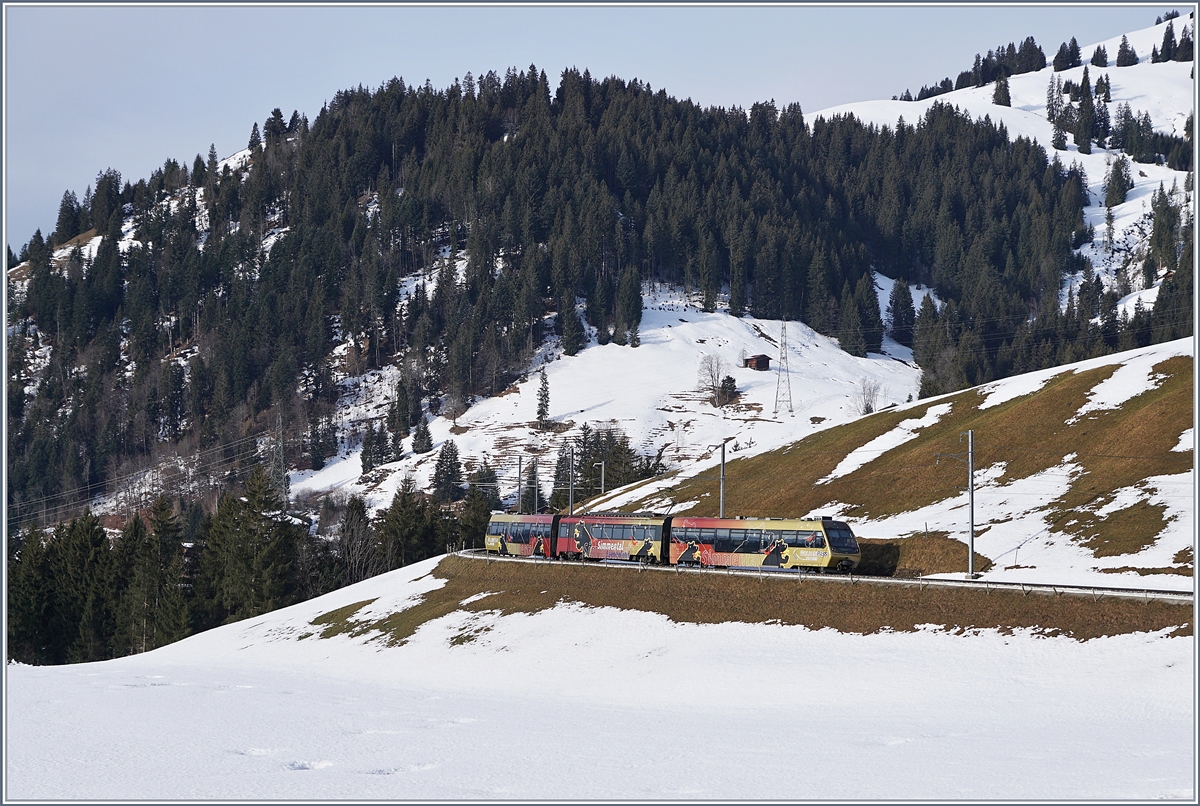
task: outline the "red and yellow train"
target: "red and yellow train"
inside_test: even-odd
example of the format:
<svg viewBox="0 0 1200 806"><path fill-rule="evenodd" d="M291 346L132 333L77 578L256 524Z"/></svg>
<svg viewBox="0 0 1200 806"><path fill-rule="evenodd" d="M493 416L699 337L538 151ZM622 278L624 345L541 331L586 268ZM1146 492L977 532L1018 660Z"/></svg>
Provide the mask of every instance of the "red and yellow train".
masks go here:
<svg viewBox="0 0 1200 806"><path fill-rule="evenodd" d="M646 514L521 515L493 514L485 538L485 550L501 555L580 560L628 560L676 566L768 568L851 572L862 558L858 542L848 525L828 517L814 520L765 518L707 518Z"/></svg>

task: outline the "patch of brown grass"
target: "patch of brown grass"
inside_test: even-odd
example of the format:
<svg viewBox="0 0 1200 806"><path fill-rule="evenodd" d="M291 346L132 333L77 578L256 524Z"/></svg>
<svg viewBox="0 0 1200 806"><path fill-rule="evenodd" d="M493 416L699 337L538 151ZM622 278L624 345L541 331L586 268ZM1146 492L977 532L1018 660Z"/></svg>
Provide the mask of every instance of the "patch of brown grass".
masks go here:
<svg viewBox="0 0 1200 806"><path fill-rule="evenodd" d="M342 634L356 635L361 633L361 622L354 622L351 617L364 607L372 603L376 599L369 599L342 607L316 617L310 622L313 626L324 627L321 633L321 638L329 638Z"/></svg>
<svg viewBox="0 0 1200 806"><path fill-rule="evenodd" d="M779 579L719 573L682 574L586 564L491 562L448 556L432 573L447 585L424 596L420 604L368 626L383 631L389 644L402 644L421 625L457 610L472 612L531 613L546 610L560 602L654 612L681 623L770 622L860 634L915 631L918 625L935 624L953 632L994 628L1005 632L1024 627L1085 640L1096 637L1177 627L1176 634L1192 634L1191 609L1165 602L1023 595L1019 592L884 586L861 580L855 585L794 577ZM483 632L473 627L454 639L457 644L467 643ZM493 594L463 606L457 603L484 590Z"/></svg>
<svg viewBox="0 0 1200 806"><path fill-rule="evenodd" d="M904 419L923 417L927 405L908 412L885 412L817 433L793 445L746 459L735 459L726 463L726 511L763 517L797 517L818 508L832 500L856 502L863 499L839 497L840 480L818 487L816 482L830 473L848 453L896 427ZM711 478L694 478L683 481L673 492L676 501L699 500L693 507L685 511L694 516L716 516L719 506L719 483Z"/></svg>
<svg viewBox="0 0 1200 806"><path fill-rule="evenodd" d="M1154 371L1166 377L1159 386L1132 399L1116 410L1095 412L1070 429L1078 460L1086 471L1053 506L1059 518L1068 520L1061 530L1081 541L1099 556L1112 556L1137 551L1153 542L1165 525L1162 507L1143 502L1104 518L1096 518L1092 513L1110 501L1116 490L1136 485L1148 476L1184 473L1193 466L1193 453L1172 451L1182 433L1192 423L1193 367L1191 357L1177 356L1155 365ZM1087 513L1073 522L1069 520L1079 512Z"/></svg>
<svg viewBox="0 0 1200 806"><path fill-rule="evenodd" d="M1077 536L1088 535L1078 540L1082 545L1092 550L1096 557L1104 557L1135 553L1151 545L1167 524L1164 514L1166 510L1165 505L1151 504L1143 501L1128 507L1109 513L1101 517L1094 512L1080 511L1080 517L1070 519L1063 524L1064 530Z"/></svg>
<svg viewBox="0 0 1200 806"><path fill-rule="evenodd" d="M1175 575L1192 576L1192 568L1177 567L1139 568L1124 566L1125 567L1101 569L1101 573L1111 573L1136 572L1141 576L1166 574Z"/></svg>
<svg viewBox="0 0 1200 806"><path fill-rule="evenodd" d="M966 573L968 568L966 543L950 538L946 532L929 532L896 539L859 539L862 556L857 573L878 576L912 578L940 573ZM988 570L992 565L991 560L975 551L975 571L980 572Z"/></svg>

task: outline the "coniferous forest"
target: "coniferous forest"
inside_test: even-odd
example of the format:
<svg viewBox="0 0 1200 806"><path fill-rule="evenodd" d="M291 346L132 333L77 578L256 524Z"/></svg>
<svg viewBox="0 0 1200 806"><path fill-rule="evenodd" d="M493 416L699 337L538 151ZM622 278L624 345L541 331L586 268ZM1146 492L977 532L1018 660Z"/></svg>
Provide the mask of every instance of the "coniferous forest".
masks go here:
<svg viewBox="0 0 1200 806"><path fill-rule="evenodd" d="M132 181L106 169L83 196L65 192L54 233L35 235L7 265L27 262L27 287L10 305L8 424L10 595L10 656L40 662L92 659L146 649L192 631L270 609L442 551L489 510L481 498L455 516L408 488L374 524L352 499L340 516L339 545L311 537L283 511L284 492L262 467L234 477L218 502L160 501L146 519L134 515L111 545L91 514L57 526L41 520L37 504L66 491L106 492L168 452L235 455L239 443L277 427L305 436L293 463L316 467L332 452L336 359L358 372L401 361L406 368L384 430L371 433L371 462L389 461L402 437L425 426L425 417L474 396L496 394L525 372L538 344L555 334L569 356L585 345L585 322L606 342L637 346L643 283L677 284L737 316L799 319L859 355L878 350L885 330L870 272L934 288L944 307L898 299L886 325L923 368L922 397L1192 332L1192 243L1179 196L1157 194L1150 255L1134 271L1166 279L1154 308L1126 321L1077 248L1097 236L1084 224L1087 179L1054 151L940 104L918 119L880 128L848 116L809 122L799 107L703 108L641 83L565 69L555 86L533 65L436 87L391 82L339 92L313 119L276 109L250 131L246 161L218 161L215 149ZM40 343L50 343L49 366L35 391L19 380ZM608 436L631 473L653 473L653 462ZM65 262L52 259L55 248L104 236L92 260L77 247ZM1059 297L1064 276L1079 271L1087 279L1064 308ZM1008 55L1032 63L1032 40Z"/></svg>

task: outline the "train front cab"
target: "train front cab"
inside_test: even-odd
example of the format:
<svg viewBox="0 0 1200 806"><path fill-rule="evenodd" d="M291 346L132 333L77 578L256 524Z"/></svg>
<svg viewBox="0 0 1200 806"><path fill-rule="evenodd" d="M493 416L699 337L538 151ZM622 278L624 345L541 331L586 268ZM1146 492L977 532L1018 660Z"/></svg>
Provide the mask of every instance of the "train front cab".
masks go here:
<svg viewBox="0 0 1200 806"><path fill-rule="evenodd" d="M843 522L827 518L821 521L831 552L829 563L829 567L839 571L851 572L857 567L861 559L861 551L857 540L849 526Z"/></svg>
<svg viewBox="0 0 1200 806"><path fill-rule="evenodd" d="M550 557L553 529L558 516L550 515L517 515L496 513L491 516L484 542L486 551L504 556L537 557Z"/></svg>

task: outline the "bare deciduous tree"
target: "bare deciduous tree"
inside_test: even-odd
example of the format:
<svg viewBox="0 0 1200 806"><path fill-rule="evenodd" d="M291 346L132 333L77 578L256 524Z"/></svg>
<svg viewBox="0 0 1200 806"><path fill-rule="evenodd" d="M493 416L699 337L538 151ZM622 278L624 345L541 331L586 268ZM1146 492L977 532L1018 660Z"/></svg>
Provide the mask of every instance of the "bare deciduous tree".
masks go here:
<svg viewBox="0 0 1200 806"><path fill-rule="evenodd" d="M882 386L880 381L874 379L864 378L859 382L859 390L858 401L860 414L866 415L874 412L878 407L879 401L882 391Z"/></svg>
<svg viewBox="0 0 1200 806"><path fill-rule="evenodd" d="M701 358L698 376L698 389L708 394L712 403L716 407L720 407L720 392L722 379L727 373L729 368L719 356L707 354Z"/></svg>

